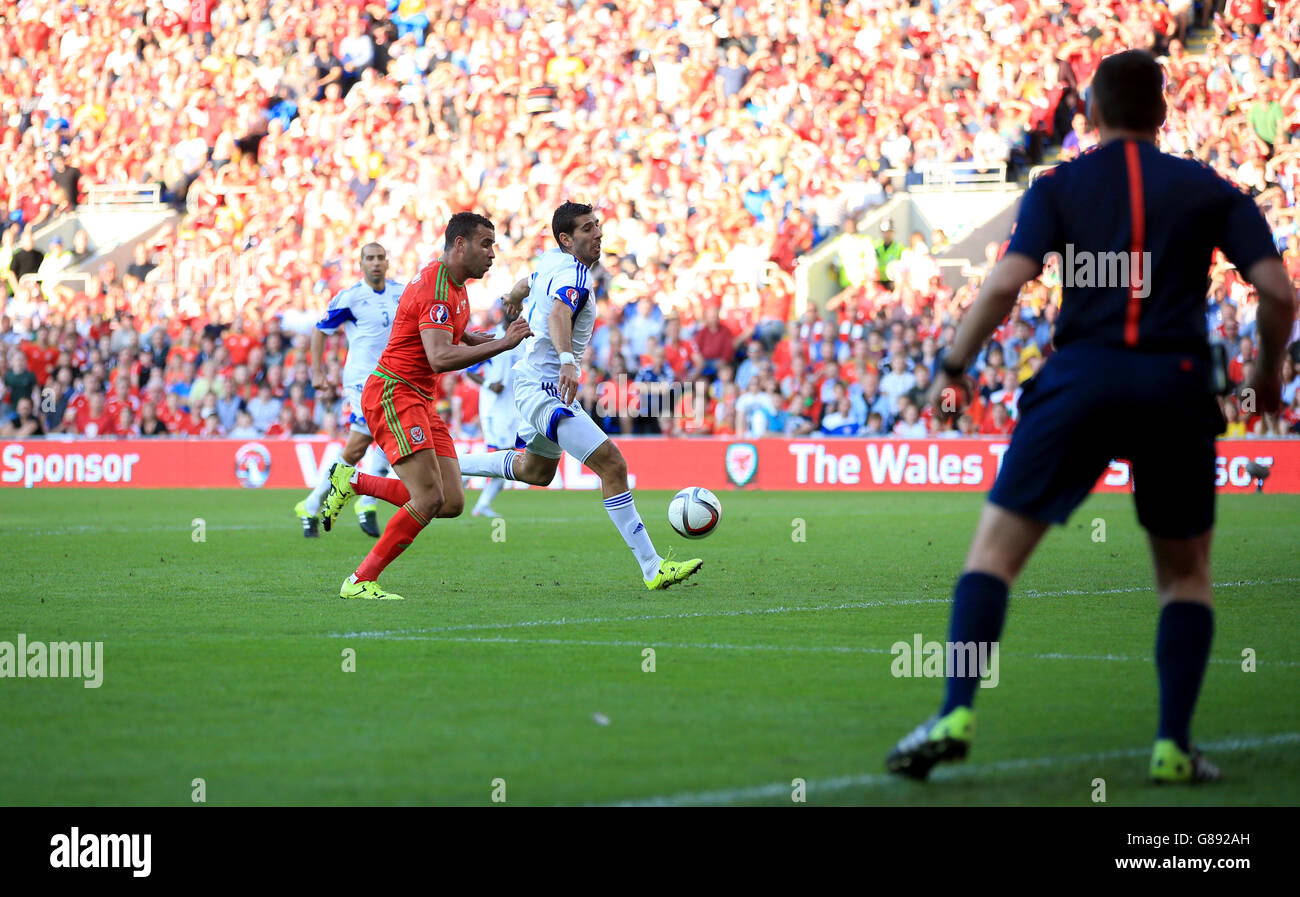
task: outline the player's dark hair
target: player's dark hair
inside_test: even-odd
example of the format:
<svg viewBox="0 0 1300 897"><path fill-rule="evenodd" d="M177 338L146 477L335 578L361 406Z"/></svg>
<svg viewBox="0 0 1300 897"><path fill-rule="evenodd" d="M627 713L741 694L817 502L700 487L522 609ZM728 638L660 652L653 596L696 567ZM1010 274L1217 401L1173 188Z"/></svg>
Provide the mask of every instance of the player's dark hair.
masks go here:
<svg viewBox="0 0 1300 897"><path fill-rule="evenodd" d="M1089 103L1095 105L1102 121L1111 128L1145 132L1158 129L1165 120L1167 110L1163 92L1164 73L1154 56L1146 50L1129 50L1106 57L1099 66L1093 78Z"/></svg>
<svg viewBox="0 0 1300 897"><path fill-rule="evenodd" d="M566 201L554 211L552 222L552 233L558 245L563 246L559 239L561 234L573 235L577 219L593 212L593 207L589 205Z"/></svg>
<svg viewBox="0 0 1300 897"><path fill-rule="evenodd" d="M494 230L494 226L490 219L480 214L468 211L462 211L454 214L449 221L445 231L445 244L447 249L451 249L457 239L463 238L468 241L476 229L481 226Z"/></svg>

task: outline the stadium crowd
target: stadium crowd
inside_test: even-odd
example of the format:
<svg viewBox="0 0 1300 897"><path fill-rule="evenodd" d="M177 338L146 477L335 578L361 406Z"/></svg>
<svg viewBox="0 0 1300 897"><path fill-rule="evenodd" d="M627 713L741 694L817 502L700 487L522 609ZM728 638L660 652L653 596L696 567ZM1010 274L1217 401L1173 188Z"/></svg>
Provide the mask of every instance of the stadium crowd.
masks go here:
<svg viewBox="0 0 1300 897"><path fill-rule="evenodd" d="M971 371L977 395L963 415L936 415L924 397L938 357L1000 248L994 244L954 290L937 273L944 235L858 233L857 220L939 163L1004 164L1012 178L1056 152L1066 159L1096 142L1082 115L1088 81L1102 57L1123 47L1152 47L1170 74L1165 149L1198 157L1258 197L1300 290L1300 235L1294 210L1300 171L1300 17L1293 4L1230 0L1218 10L1180 0L1018 0L912 5L906 0L547 0L325 0L22 0L0 12L0 374L0 435L188 435L245 438L339 433L347 413L337 384L346 347L339 335L326 342L329 388L313 390L308 372L309 333L331 294L355 279L358 247L374 239L390 251L390 276L407 279L440 250L441 223L462 207L481 211L497 222L498 263L471 293L481 328L500 317L496 300L547 246L550 210L566 198L595 203L604 221L606 260L595 283L602 317L586 359L582 400L610 431L681 434L961 435L1010 433L1022 384L1050 353L1060 273L1047 269ZM88 288L26 278L68 270L89 256L84 235L37 250L33 231L77 206L91 184L157 183L185 215L138 246L130 266L101 265ZM1206 325L1225 350L1234 384L1250 376L1255 300L1236 272L1221 264L1211 282ZM793 318L794 271L803 252L842 232L834 263L843 291L824 309ZM1285 413L1271 420L1224 400L1229 435L1300 433L1300 375L1286 369ZM442 383L446 413L460 435L476 434L477 388L451 374ZM1193 54L1184 42L1192 25L1212 25L1205 50Z"/></svg>

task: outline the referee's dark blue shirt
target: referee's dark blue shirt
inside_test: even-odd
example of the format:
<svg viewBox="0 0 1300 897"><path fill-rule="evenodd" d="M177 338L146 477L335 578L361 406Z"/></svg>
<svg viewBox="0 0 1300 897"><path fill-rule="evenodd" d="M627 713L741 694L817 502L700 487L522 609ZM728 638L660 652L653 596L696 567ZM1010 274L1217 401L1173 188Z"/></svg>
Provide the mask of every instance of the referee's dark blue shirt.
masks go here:
<svg viewBox="0 0 1300 897"><path fill-rule="evenodd" d="M1243 273L1261 258L1278 255L1268 225L1252 199L1203 164L1163 153L1145 141L1114 140L1045 173L1025 193L1008 250L1042 261L1053 251L1062 256L1063 298L1055 335L1057 348L1076 343L1159 352L1170 351L1204 353L1209 349L1205 313L1210 262L1216 246Z"/></svg>

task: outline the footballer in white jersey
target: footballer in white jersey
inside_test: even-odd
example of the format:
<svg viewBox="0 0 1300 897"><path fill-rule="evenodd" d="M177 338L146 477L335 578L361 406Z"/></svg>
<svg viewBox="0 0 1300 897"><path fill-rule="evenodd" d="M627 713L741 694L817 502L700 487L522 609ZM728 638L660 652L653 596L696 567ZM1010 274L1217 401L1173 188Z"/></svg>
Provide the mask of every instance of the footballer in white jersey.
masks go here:
<svg viewBox="0 0 1300 897"><path fill-rule="evenodd" d="M320 389L326 385L323 357L326 337L343 327L349 350L342 375L343 394L351 407L349 438L340 456L350 465L357 465L370 449L367 473L382 475L389 466L377 446L372 448L373 437L361 413L361 394L365 383L387 344L404 284L387 276L388 258L385 248L377 243L369 243L361 248L360 261L363 278L342 290L332 298L312 335L311 354L312 387ZM324 466L321 480L311 494L294 508L306 537L317 537L320 503L329 486L328 471ZM375 538L379 536L375 499L369 497L357 504L358 522L363 531Z"/></svg>
<svg viewBox="0 0 1300 897"><path fill-rule="evenodd" d="M562 449L583 462L609 438L576 401L576 370L590 340L596 317L595 299L591 294L591 266L578 260L573 254L557 248L547 251L539 262L522 310L534 334L522 345L523 355L515 366L515 398L522 420L518 439L529 451L547 458L559 459ZM553 313L562 310L568 313L568 333L555 336L563 341L564 359L552 338L549 327ZM567 395L561 387L562 361L572 364L575 372L572 392ZM557 442L557 427L562 418L573 418L565 446Z"/></svg>
<svg viewBox="0 0 1300 897"><path fill-rule="evenodd" d="M543 254L531 279L529 294L525 300L523 311L534 334L522 346L523 356L518 365L520 377L539 381L558 381L562 361L546 326L548 316L557 301L571 310L571 351L575 359L581 359L590 340L596 317L595 301L591 294L591 267L578 260L573 254L554 248Z"/></svg>
<svg viewBox="0 0 1300 897"><path fill-rule="evenodd" d="M564 451L581 461L600 478L605 509L641 568L644 584L650 590L665 589L694 575L704 565L701 559L677 561L659 556L637 511L629 485L627 465L621 452L576 400L581 376L580 362L590 340L596 316L591 274L600 261L601 227L592 206L565 201L554 213L551 232L559 247L545 253L538 264L522 309L533 335L522 346L524 354L514 367L514 392L521 423L515 445L526 450L468 454L460 458L462 473L547 486L553 479Z"/></svg>
<svg viewBox="0 0 1300 897"><path fill-rule="evenodd" d="M342 326L347 340L348 352L342 375L342 382L346 396L353 410L349 422L353 431L369 436L369 429L360 413L362 389L388 342L397 305L406 284L387 277L378 290L366 280L359 281L337 293L316 325L317 333L331 335Z"/></svg>

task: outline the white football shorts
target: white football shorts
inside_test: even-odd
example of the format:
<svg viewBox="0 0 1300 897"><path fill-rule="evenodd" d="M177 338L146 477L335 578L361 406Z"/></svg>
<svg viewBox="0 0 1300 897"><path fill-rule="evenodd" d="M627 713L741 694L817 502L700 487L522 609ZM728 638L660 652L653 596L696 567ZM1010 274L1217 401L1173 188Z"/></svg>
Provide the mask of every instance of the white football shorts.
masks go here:
<svg viewBox="0 0 1300 897"><path fill-rule="evenodd" d="M517 435L520 429L521 421L516 407L513 401L498 401L493 404L490 412L480 418L485 443L488 447L499 450L515 448Z"/></svg>
<svg viewBox="0 0 1300 897"><path fill-rule="evenodd" d="M372 435L370 430L362 415L362 397L365 381L345 386L345 394L351 409L349 419L350 428L353 432L357 432L368 436Z"/></svg>
<svg viewBox="0 0 1300 897"><path fill-rule="evenodd" d="M516 406L522 418L514 445L547 458L558 459L564 452L583 462L608 439L607 435L589 416L576 399L567 405L560 400L558 383L553 381L531 381L517 377L514 386Z"/></svg>

